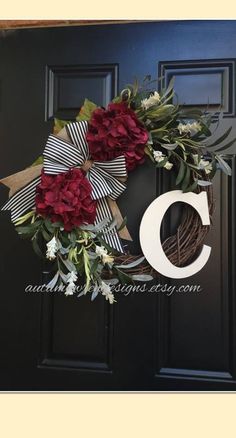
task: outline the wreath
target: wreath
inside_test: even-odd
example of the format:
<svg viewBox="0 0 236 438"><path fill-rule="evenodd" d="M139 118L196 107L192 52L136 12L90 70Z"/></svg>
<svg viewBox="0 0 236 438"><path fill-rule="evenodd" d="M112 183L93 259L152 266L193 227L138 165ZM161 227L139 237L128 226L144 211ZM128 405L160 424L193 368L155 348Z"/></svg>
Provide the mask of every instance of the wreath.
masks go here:
<svg viewBox="0 0 236 438"><path fill-rule="evenodd" d="M157 169L176 173L175 185L185 192L207 191L210 217L214 208L212 180L218 168L230 176L231 170L220 153L232 144L234 140L224 144L225 139L230 135L231 127L219 138L212 128L216 123L216 131L220 121L207 112L199 109L187 109L172 102L175 96L173 79L166 88L157 91L154 86L157 82L147 76L140 87L137 81L123 90L105 109L86 99L75 120L70 122L55 119L54 131L48 137L43 154L29 168L1 180L2 183L10 187L10 198L1 210L11 210L11 219L19 236L31 239L33 247L38 256L51 262L53 277L47 285L47 289L63 290L67 296L76 294L77 279L84 283L84 289L78 296L91 292L91 300L101 293L111 304L116 300L111 286L121 281L122 284L152 280L156 274L142 255L131 255L124 251L121 239L131 240L126 224L117 205L116 201L126 188L128 174L149 159ZM180 224L175 235L168 237L163 243L163 248L170 261L177 266L183 266L189 263L199 251L210 226L202 225L197 213L187 206Z"/></svg>

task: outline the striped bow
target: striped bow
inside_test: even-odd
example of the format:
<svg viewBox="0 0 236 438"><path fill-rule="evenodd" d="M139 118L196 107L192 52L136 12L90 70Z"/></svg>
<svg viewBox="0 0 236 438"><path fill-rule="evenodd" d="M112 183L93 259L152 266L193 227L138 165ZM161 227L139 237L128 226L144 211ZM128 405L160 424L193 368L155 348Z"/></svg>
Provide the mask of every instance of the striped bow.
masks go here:
<svg viewBox="0 0 236 438"><path fill-rule="evenodd" d="M107 198L111 198L114 202L123 192L126 188L125 184L118 179L120 178L125 179L127 175L125 160L125 156L120 156L110 161L90 161L89 150L86 139L86 135L88 128L88 124L85 120L81 122L74 122L66 125L66 131L71 142L52 134L49 136L43 153L44 161L43 165L44 173L54 175L65 172L74 167L78 167L87 170L87 176L92 186L92 198L97 201L97 212L95 224L100 222L107 217L111 222L113 218ZM11 197L7 203L2 208L2 210L11 210L11 219L13 223L21 216L35 205L36 186L40 181L40 177L37 177ZM122 245L116 227L111 231L103 234L103 238L110 246L123 253Z"/></svg>

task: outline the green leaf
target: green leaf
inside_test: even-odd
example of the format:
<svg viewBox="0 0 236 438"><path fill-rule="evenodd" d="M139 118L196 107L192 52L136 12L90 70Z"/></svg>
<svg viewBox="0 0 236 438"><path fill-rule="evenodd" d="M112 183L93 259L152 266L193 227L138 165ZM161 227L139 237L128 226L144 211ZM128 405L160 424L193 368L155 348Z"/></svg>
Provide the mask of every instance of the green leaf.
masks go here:
<svg viewBox="0 0 236 438"><path fill-rule="evenodd" d="M77 243L76 242L77 236L75 232L76 231L71 231L69 236L70 240L72 243L73 244Z"/></svg>
<svg viewBox="0 0 236 438"><path fill-rule="evenodd" d="M148 118L156 122L159 121L166 119L168 117L172 117L173 114L176 109L174 105L169 104L167 105L162 106L164 107L159 107L153 106L149 108L151 109L146 110L146 113L148 113Z"/></svg>
<svg viewBox="0 0 236 438"><path fill-rule="evenodd" d="M133 86L133 95L136 96L137 92L138 94L139 86L138 80L135 76Z"/></svg>
<svg viewBox="0 0 236 438"><path fill-rule="evenodd" d="M41 225L42 221L40 220L41 221L36 221L32 224L31 224L24 226L18 226L16 227L16 231L20 234L31 234L35 232L40 225Z"/></svg>
<svg viewBox="0 0 236 438"><path fill-rule="evenodd" d="M47 282L47 288L49 289L53 289L57 282L59 277L59 271L57 271L55 275L49 282L48 284Z"/></svg>
<svg viewBox="0 0 236 438"><path fill-rule="evenodd" d="M55 228L59 228L63 227L64 229L63 223L61 222L52 222L51 225L51 227L55 229Z"/></svg>
<svg viewBox="0 0 236 438"><path fill-rule="evenodd" d="M76 267L77 271L81 277L83 276L84 272L84 264L83 257L79 257L77 264L76 262Z"/></svg>
<svg viewBox="0 0 236 438"><path fill-rule="evenodd" d="M94 289L91 296L91 301L95 301L94 300L97 296L99 292L99 288L96 284L94 287Z"/></svg>
<svg viewBox="0 0 236 438"><path fill-rule="evenodd" d="M107 279L103 279L103 281L107 284L111 285L115 285L119 283L119 282L118 278L114 277Z"/></svg>
<svg viewBox="0 0 236 438"><path fill-rule="evenodd" d="M113 98L112 102L115 103L120 103L122 100L121 96L115 96L117 97Z"/></svg>
<svg viewBox="0 0 236 438"><path fill-rule="evenodd" d="M118 269L116 269L115 267L113 268L117 274L118 277L122 285L129 284L133 284L133 282L132 278L128 275L124 273Z"/></svg>
<svg viewBox="0 0 236 438"><path fill-rule="evenodd" d="M186 170L184 178L182 182L181 187L183 191L184 193L185 191L189 185L190 179L190 170L188 166L186 166Z"/></svg>
<svg viewBox="0 0 236 438"><path fill-rule="evenodd" d="M210 173L208 175L211 181L213 179L217 170L216 160L214 158L211 163L212 167L212 169Z"/></svg>
<svg viewBox="0 0 236 438"><path fill-rule="evenodd" d="M47 241L51 240L51 235L47 233L47 232L42 226L41 232L45 240Z"/></svg>
<svg viewBox="0 0 236 438"><path fill-rule="evenodd" d="M176 149L178 145L177 143L169 144L163 144L162 142L161 147L164 147L162 148L166 149L171 151Z"/></svg>
<svg viewBox="0 0 236 438"><path fill-rule="evenodd" d="M59 133L65 126L67 124L71 122L69 121L62 120L55 118L54 119L54 123L53 132L55 135Z"/></svg>
<svg viewBox="0 0 236 438"><path fill-rule="evenodd" d="M162 97L163 103L162 105L167 103L168 102L172 100L175 95L175 92L173 91L171 91L168 96L167 96L163 98Z"/></svg>
<svg viewBox="0 0 236 438"><path fill-rule="evenodd" d="M37 165L43 164L43 155L40 156L32 163L30 167L33 167Z"/></svg>
<svg viewBox="0 0 236 438"><path fill-rule="evenodd" d="M144 282L153 280L153 277L151 275L145 274L134 274L136 275L132 275L132 279L136 281Z"/></svg>
<svg viewBox="0 0 236 438"><path fill-rule="evenodd" d="M61 260L68 270L69 272L74 271L76 271L76 267L75 266L70 260L66 259L65 259L62 257L60 257Z"/></svg>
<svg viewBox="0 0 236 438"><path fill-rule="evenodd" d="M205 124L201 124L202 129L201 130L197 135L194 135L194 139L203 134L207 137L211 136L212 134L209 128Z"/></svg>
<svg viewBox="0 0 236 438"><path fill-rule="evenodd" d="M186 167L183 161L181 159L180 161L180 165L178 174L176 180L176 185L179 185L183 179L185 174L185 167Z"/></svg>
<svg viewBox="0 0 236 438"><path fill-rule="evenodd" d="M167 90L162 90L163 94L162 95L162 100L171 92L174 86L175 77L173 76L170 80L168 85L166 89Z"/></svg>
<svg viewBox="0 0 236 438"><path fill-rule="evenodd" d="M68 234L62 233L60 235L60 240L67 248L71 243L68 237Z"/></svg>
<svg viewBox="0 0 236 438"><path fill-rule="evenodd" d="M90 270L92 276L96 271L99 263L99 257L97 257L94 261L91 266L91 269Z"/></svg>
<svg viewBox="0 0 236 438"><path fill-rule="evenodd" d="M116 265L116 268L125 269L129 269L134 267L138 265L144 261L145 259L145 257L142 257L138 259L133 262L128 264Z"/></svg>
<svg viewBox="0 0 236 438"><path fill-rule="evenodd" d="M83 251L84 267L85 275L86 279L85 290L85 294L88 290L90 285L91 280L91 276L90 263L88 254L85 248L86 247L83 247Z"/></svg>
<svg viewBox="0 0 236 438"><path fill-rule="evenodd" d="M195 180L191 185L184 190L184 193L190 192L194 192L196 189L198 184L198 180Z"/></svg>
<svg viewBox="0 0 236 438"><path fill-rule="evenodd" d="M90 120L92 113L97 107L97 105L88 99L86 98L82 107L81 108L79 113L76 118L76 121L86 121Z"/></svg>
<svg viewBox="0 0 236 438"><path fill-rule="evenodd" d="M49 219L45 219L44 222L44 224L47 229L50 233L54 233L54 227L52 225L51 221Z"/></svg>
<svg viewBox="0 0 236 438"><path fill-rule="evenodd" d="M232 172L231 168L230 167L226 161L219 155L215 155L217 156L215 157L218 162L220 166L220 167L226 175L231 176Z"/></svg>
<svg viewBox="0 0 236 438"><path fill-rule="evenodd" d="M41 257L39 258L44 258L44 257L37 241L37 237L34 237L32 240L32 246L37 256Z"/></svg>
<svg viewBox="0 0 236 438"><path fill-rule="evenodd" d="M146 146L144 150L145 154L149 156L149 158L153 161L151 162L155 162L154 158L148 146Z"/></svg>
<svg viewBox="0 0 236 438"><path fill-rule="evenodd" d="M199 180L198 179L197 183L199 186L206 187L212 185L212 182L211 181Z"/></svg>
<svg viewBox="0 0 236 438"><path fill-rule="evenodd" d="M195 108L186 109L188 108L181 110L179 116L183 119L197 119L201 118L203 114L202 110Z"/></svg>
<svg viewBox="0 0 236 438"><path fill-rule="evenodd" d="M104 218L104 219L95 225L90 224L86 225L81 225L79 228L82 230L93 232L99 232L103 230L110 222L111 220L108 218Z"/></svg>
<svg viewBox="0 0 236 438"><path fill-rule="evenodd" d="M15 221L15 226L18 226L22 224L36 214L35 213L32 209L31 211L22 216Z"/></svg>

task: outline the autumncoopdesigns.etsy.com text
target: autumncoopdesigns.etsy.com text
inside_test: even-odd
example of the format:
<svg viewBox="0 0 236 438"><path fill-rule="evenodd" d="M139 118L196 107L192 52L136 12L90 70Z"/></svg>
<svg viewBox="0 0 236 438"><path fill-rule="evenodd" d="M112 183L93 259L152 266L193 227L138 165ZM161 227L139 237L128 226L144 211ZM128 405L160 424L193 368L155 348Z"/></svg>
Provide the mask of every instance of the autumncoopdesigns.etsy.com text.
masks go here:
<svg viewBox="0 0 236 438"><path fill-rule="evenodd" d="M167 283L163 284L159 283L151 286L145 283L141 285L135 285L131 284L127 285L118 284L114 285L110 284L110 288L112 293L117 294L122 294L126 296L133 294L139 293L143 293L156 294L154 293L162 294L168 296L175 294L181 294L192 293L197 294L203 291L202 287L199 285L187 285L189 284L181 285L172 285ZM25 288L25 292L30 293L61 293L65 292L66 285L61 285L50 288L46 283L41 285L27 285ZM78 294L82 295L86 285L78 285L74 291L74 295ZM87 293L93 292L93 288L91 286L90 290L87 290Z"/></svg>

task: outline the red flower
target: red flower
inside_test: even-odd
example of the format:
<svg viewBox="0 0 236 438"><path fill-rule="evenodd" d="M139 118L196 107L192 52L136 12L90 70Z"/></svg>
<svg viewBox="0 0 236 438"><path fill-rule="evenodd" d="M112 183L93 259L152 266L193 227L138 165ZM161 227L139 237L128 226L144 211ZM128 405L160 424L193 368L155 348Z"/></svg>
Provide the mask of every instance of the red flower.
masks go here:
<svg viewBox="0 0 236 438"><path fill-rule="evenodd" d="M93 111L92 117L89 123L89 127L86 138L88 143L92 160L103 161L111 160L123 154L126 159L127 170L131 171L139 164L143 163L145 154L144 151L145 146L148 140L148 133L136 116L135 112L127 107L127 103L114 103L109 105L107 110L100 108Z"/></svg>
<svg viewBox="0 0 236 438"><path fill-rule="evenodd" d="M73 227L78 227L83 224L93 223L96 216L96 202L91 198L92 187L85 175L83 171L77 168L74 168L66 172L55 176L51 175L46 175L42 170L41 181L36 188L36 196L35 200L36 204L36 212L44 217L48 218L53 222L62 222L66 231L71 231Z"/></svg>

